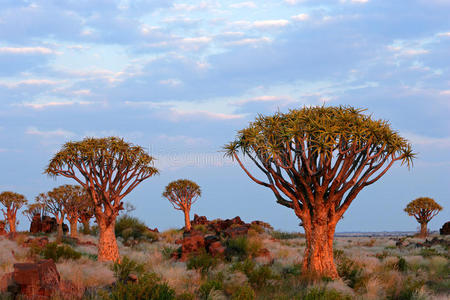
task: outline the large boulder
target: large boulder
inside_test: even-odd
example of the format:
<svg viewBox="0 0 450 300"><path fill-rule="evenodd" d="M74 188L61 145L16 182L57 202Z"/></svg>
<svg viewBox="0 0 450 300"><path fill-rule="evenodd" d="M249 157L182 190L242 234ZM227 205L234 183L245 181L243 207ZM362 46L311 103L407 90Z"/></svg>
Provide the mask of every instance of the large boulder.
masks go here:
<svg viewBox="0 0 450 300"><path fill-rule="evenodd" d="M206 216L199 216L196 214L194 214L194 218L191 222L192 227L193 226L198 225L208 225L210 222L207 218Z"/></svg>
<svg viewBox="0 0 450 300"><path fill-rule="evenodd" d="M440 235L450 235L450 221L444 224L440 230Z"/></svg>
<svg viewBox="0 0 450 300"><path fill-rule="evenodd" d="M0 236L5 235L7 234L6 229L5 231L6 223L5 221L0 221Z"/></svg>
<svg viewBox="0 0 450 300"><path fill-rule="evenodd" d="M42 223L41 231L45 233L51 233L57 231L57 225L56 218L48 216L43 216L41 225Z"/></svg>
<svg viewBox="0 0 450 300"><path fill-rule="evenodd" d="M30 225L30 233L38 233L42 231L42 227L41 216L38 212L38 214L34 214Z"/></svg>
<svg viewBox="0 0 450 300"><path fill-rule="evenodd" d="M181 248L180 260L182 261L186 261L191 254L201 252L205 247L205 240L203 236L201 235L188 235L183 238Z"/></svg>

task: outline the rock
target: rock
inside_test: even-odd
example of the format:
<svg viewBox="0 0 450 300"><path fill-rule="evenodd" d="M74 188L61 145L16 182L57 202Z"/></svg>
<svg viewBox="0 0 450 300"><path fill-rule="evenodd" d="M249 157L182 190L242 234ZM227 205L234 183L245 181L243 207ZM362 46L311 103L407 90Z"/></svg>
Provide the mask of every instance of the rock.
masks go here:
<svg viewBox="0 0 450 300"><path fill-rule="evenodd" d="M191 236L187 236L183 239L181 249L181 253L180 260L183 261L187 260L190 254L200 252L205 246L205 241L203 236L199 235L195 235Z"/></svg>
<svg viewBox="0 0 450 300"><path fill-rule="evenodd" d="M194 214L194 218L191 222L192 227L193 226L198 225L207 225L211 222L209 221L208 221L206 216L199 216L196 214Z"/></svg>
<svg viewBox="0 0 450 300"><path fill-rule="evenodd" d="M263 248L259 249L255 255L255 257L263 257L269 259L269 260L272 259L270 251L266 248Z"/></svg>
<svg viewBox="0 0 450 300"><path fill-rule="evenodd" d="M13 280L13 273L5 273L0 279L0 293L4 293L7 292L8 288L8 286L12 285L14 283Z"/></svg>
<svg viewBox="0 0 450 300"><path fill-rule="evenodd" d="M57 227L56 218L54 218L47 216L43 216L42 219L41 227L41 231L45 233L51 233L57 231Z"/></svg>
<svg viewBox="0 0 450 300"><path fill-rule="evenodd" d="M251 224L254 225L259 226L263 228L270 229L268 230L273 230L273 227L268 223L262 221L256 220L254 221L252 221Z"/></svg>
<svg viewBox="0 0 450 300"><path fill-rule="evenodd" d="M444 224L440 230L440 235L450 235L450 221Z"/></svg>
<svg viewBox="0 0 450 300"><path fill-rule="evenodd" d="M30 225L30 233L34 233L32 234L38 233L42 231L42 227L41 216L38 212L38 214L34 214Z"/></svg>
<svg viewBox="0 0 450 300"><path fill-rule="evenodd" d="M208 248L208 251L213 257L224 256L226 249L220 242L221 241L214 241L216 242L211 243Z"/></svg>
<svg viewBox="0 0 450 300"><path fill-rule="evenodd" d="M208 252L208 250L211 244L215 242L220 241L220 238L217 236L213 235L209 235L204 238L205 240L205 248Z"/></svg>
<svg viewBox="0 0 450 300"><path fill-rule="evenodd" d="M246 226L239 226L237 227L232 227L225 230L224 232L226 236L231 238L235 238L239 236L243 236L248 234L248 229L250 229Z"/></svg>
<svg viewBox="0 0 450 300"><path fill-rule="evenodd" d="M0 236L5 235L7 234L6 229L5 231L6 223L5 221L0 221Z"/></svg>
<svg viewBox="0 0 450 300"><path fill-rule="evenodd" d="M159 233L159 232L158 228L154 227L156 228L152 229L148 227L146 229L151 232L158 233Z"/></svg>
<svg viewBox="0 0 450 300"><path fill-rule="evenodd" d="M36 263L20 263L14 264L13 280L18 289L18 294L27 298L35 299L36 297L43 296L42 299L48 299L59 290L60 280L60 276L53 261L54 260L43 260Z"/></svg>
<svg viewBox="0 0 450 300"><path fill-rule="evenodd" d="M25 247L35 247L44 248L49 242L48 237L44 236L43 237L31 238L26 239L23 243L22 246Z"/></svg>
<svg viewBox="0 0 450 300"><path fill-rule="evenodd" d="M137 283L138 281L138 276L134 274L129 274L127 278L127 282Z"/></svg>

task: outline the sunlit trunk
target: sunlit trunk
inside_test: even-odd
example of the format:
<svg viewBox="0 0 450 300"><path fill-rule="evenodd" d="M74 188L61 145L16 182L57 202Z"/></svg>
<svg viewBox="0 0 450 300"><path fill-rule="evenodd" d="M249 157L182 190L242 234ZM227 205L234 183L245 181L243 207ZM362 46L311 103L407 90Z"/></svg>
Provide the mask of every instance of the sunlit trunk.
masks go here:
<svg viewBox="0 0 450 300"><path fill-rule="evenodd" d="M63 222L61 221L57 221L57 239L56 237L57 242L61 242L62 241L63 233Z"/></svg>
<svg viewBox="0 0 450 300"><path fill-rule="evenodd" d="M115 220L109 224L102 218L97 218L97 222L100 230L99 236L98 251L98 261L118 261L120 257L119 256L119 251L115 234Z"/></svg>
<svg viewBox="0 0 450 300"><path fill-rule="evenodd" d="M334 279L339 277L334 263L333 254L333 241L336 223L327 223L323 218L319 221L317 217L315 220L309 221L303 221L303 225L305 230L306 242L306 247L303 260L303 272L306 276L319 278L326 277Z"/></svg>
<svg viewBox="0 0 450 300"><path fill-rule="evenodd" d="M9 231L12 233L16 232L16 216L11 214L7 216L9 227Z"/></svg>
<svg viewBox="0 0 450 300"><path fill-rule="evenodd" d="M185 231L191 231L191 224L189 215L189 211L187 210L184 211L185 221Z"/></svg>
<svg viewBox="0 0 450 300"><path fill-rule="evenodd" d="M78 233L77 226L77 221L76 217L74 221L73 218L70 222L70 236L73 238L77 238Z"/></svg>
<svg viewBox="0 0 450 300"><path fill-rule="evenodd" d="M420 226L421 224L420 232L419 236L423 238L427 237L428 232L427 231L427 223L421 223Z"/></svg>

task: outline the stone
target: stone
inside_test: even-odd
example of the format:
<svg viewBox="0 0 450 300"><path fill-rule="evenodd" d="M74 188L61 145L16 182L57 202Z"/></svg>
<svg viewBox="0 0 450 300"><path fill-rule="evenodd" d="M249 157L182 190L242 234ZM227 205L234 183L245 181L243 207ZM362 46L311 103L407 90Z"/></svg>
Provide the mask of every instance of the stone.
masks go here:
<svg viewBox="0 0 450 300"><path fill-rule="evenodd" d="M218 236L212 235L207 235L209 236L205 236L205 248L208 252L208 250L211 244L215 242L220 241L220 238Z"/></svg>
<svg viewBox="0 0 450 300"><path fill-rule="evenodd" d="M450 235L450 221L444 224L440 230L440 235Z"/></svg>
<svg viewBox="0 0 450 300"><path fill-rule="evenodd" d="M199 216L196 214L194 214L194 218L191 222L192 227L193 226L198 225L208 225L210 222L207 218L206 216Z"/></svg>
<svg viewBox="0 0 450 300"><path fill-rule="evenodd" d="M211 243L208 248L208 251L213 257L224 256L226 249L221 243L220 241L216 241L212 243Z"/></svg>
<svg viewBox="0 0 450 300"><path fill-rule="evenodd" d="M45 233L51 233L57 231L57 227L56 218L48 216L43 216L41 225L42 223L41 231Z"/></svg>
<svg viewBox="0 0 450 300"><path fill-rule="evenodd" d="M32 234L38 233L42 231L42 227L41 216L38 212L38 214L34 214L30 225L30 233L34 233Z"/></svg>
<svg viewBox="0 0 450 300"><path fill-rule="evenodd" d="M44 248L49 242L48 237L44 236L43 237L31 238L26 239L23 243L22 246L25 247L33 247Z"/></svg>
<svg viewBox="0 0 450 300"><path fill-rule="evenodd" d="M248 234L248 229L250 229L246 226L236 226L238 227L233 227L229 228L224 231L226 237L235 238L239 236L244 236Z"/></svg>
<svg viewBox="0 0 450 300"><path fill-rule="evenodd" d="M254 225L259 226L263 228L270 229L268 230L273 230L273 227L268 223L262 221L256 220L254 221L252 221L251 224Z"/></svg>
<svg viewBox="0 0 450 300"><path fill-rule="evenodd" d="M180 260L183 261L187 260L190 254L200 252L205 246L205 241L203 236L199 235L195 235L191 236L186 236L183 240L181 248L181 255Z"/></svg>
<svg viewBox="0 0 450 300"><path fill-rule="evenodd" d="M5 221L0 221L0 236L5 235L7 234L6 229L5 231L6 223Z"/></svg>

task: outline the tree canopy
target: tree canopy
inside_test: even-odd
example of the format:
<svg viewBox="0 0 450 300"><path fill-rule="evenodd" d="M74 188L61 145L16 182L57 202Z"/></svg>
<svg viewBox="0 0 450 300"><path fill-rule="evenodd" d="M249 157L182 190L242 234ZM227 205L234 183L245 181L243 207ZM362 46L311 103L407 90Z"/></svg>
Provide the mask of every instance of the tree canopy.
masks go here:
<svg viewBox="0 0 450 300"><path fill-rule="evenodd" d="M190 205L194 204L201 195L201 188L194 182L190 180L184 179L180 179L170 183L166 186L164 191L162 195L170 201L174 208L180 210L184 210L187 205L190 209Z"/></svg>
<svg viewBox="0 0 450 300"><path fill-rule="evenodd" d="M15 209L16 211L22 207L22 206L27 204L27 201L24 195L10 191L5 191L0 194L0 203L7 209Z"/></svg>
<svg viewBox="0 0 450 300"><path fill-rule="evenodd" d="M414 216L419 223L427 223L443 209L438 203L436 203L434 199L427 197L421 197L412 201L408 204L404 210L409 216Z"/></svg>

